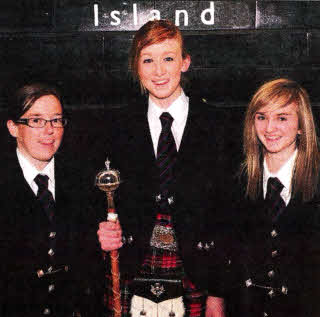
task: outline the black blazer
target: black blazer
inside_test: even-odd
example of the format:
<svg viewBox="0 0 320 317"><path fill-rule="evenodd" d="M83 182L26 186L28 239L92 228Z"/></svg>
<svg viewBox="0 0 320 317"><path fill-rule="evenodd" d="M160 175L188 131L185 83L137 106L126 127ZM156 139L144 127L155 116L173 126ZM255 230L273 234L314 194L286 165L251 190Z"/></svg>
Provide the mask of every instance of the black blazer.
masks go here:
<svg viewBox="0 0 320 317"><path fill-rule="evenodd" d="M101 298L97 287L99 278L102 286L102 276L99 277L100 268L100 254L96 237L97 226L95 216L88 213L88 205L86 183L82 178L80 172L65 162L64 163L58 153L55 158L55 187L56 193L55 224L51 223L44 212L30 187L25 180L14 149L8 154L3 156L1 160L0 197L0 246L1 270L0 285L2 309L1 316L40 316L45 312L60 316L72 316L72 312L80 312L83 317L91 310L92 314L99 307ZM46 274L42 277L37 276L37 271L41 270L46 273L50 271L52 266L52 274ZM47 253L51 248L55 253L51 256ZM95 275L90 274L95 270Z"/></svg>
<svg viewBox="0 0 320 317"><path fill-rule="evenodd" d="M225 232L220 224L225 222L226 215L222 207L225 200L227 200L228 190L224 191L224 185L228 185L228 163L224 150L224 133L223 114L216 108L210 107L202 102L190 99L189 112L178 155L178 160L174 169L175 181L170 191L173 195L172 215L179 246L187 276L202 289L207 289L209 282L207 255L219 249L223 252L223 241L221 231ZM147 119L147 103L144 102L113 113L107 113L111 119L110 133L111 145L109 151L104 148L101 167L107 153L113 167L119 170L122 178L122 182L115 195L116 206L126 243L120 250L120 264L121 276L134 276L140 268L150 241L152 231L154 226L157 209L155 198L159 191L159 183L157 166ZM213 292L219 292L213 287Z"/></svg>
<svg viewBox="0 0 320 317"><path fill-rule="evenodd" d="M234 316L271 316L282 317L291 316L295 317L320 316L319 298L320 290L319 284L320 266L320 202L318 198L304 204L298 197L290 200L288 205L278 218L276 222L272 223L266 212L266 209L262 195L257 202L251 202L243 199L238 205L238 219L242 220L241 230L242 236L242 252L235 260L242 269L242 273L237 275L238 281L233 284L240 287L234 289L230 302ZM270 293L271 289L264 289L247 284L251 282L255 284L276 288L275 293Z"/></svg>

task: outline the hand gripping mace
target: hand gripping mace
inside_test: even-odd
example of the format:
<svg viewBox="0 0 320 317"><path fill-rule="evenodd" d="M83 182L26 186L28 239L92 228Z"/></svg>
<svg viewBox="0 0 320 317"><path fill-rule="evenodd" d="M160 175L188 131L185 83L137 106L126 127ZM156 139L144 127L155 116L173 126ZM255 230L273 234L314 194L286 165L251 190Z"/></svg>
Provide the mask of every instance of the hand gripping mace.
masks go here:
<svg viewBox="0 0 320 317"><path fill-rule="evenodd" d="M107 220L109 221L116 222L118 217L115 208L113 197L114 192L118 187L120 183L120 173L116 170L110 169L110 161L107 159L106 163L105 161L106 168L101 171L97 174L95 183L98 188L106 193L108 206L107 209ZM111 250L110 253L111 263L112 285L113 301L113 305L114 317L121 317L120 277L119 268L119 254L118 250Z"/></svg>

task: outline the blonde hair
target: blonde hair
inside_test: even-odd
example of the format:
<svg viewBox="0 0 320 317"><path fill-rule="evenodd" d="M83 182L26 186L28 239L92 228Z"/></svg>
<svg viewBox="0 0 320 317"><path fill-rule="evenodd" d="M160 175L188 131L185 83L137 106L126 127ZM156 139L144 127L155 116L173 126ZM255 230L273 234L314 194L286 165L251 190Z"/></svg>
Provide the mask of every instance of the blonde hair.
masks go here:
<svg viewBox="0 0 320 317"><path fill-rule="evenodd" d="M299 128L301 132L297 137L296 145L298 151L293 175L291 192L292 198L298 194L301 195L302 201L308 201L313 198L317 190L320 159L319 150L317 139L316 129L308 95L305 89L292 80L280 78L275 80L270 81L261 86L254 95L246 111L243 138L243 143L245 158L242 164L242 170L246 175L247 179L246 196L253 200L257 199L259 194L262 189L263 167L263 147L257 136L254 125L256 112L266 106L270 106L274 109L284 107L292 103L296 104L299 123Z"/></svg>

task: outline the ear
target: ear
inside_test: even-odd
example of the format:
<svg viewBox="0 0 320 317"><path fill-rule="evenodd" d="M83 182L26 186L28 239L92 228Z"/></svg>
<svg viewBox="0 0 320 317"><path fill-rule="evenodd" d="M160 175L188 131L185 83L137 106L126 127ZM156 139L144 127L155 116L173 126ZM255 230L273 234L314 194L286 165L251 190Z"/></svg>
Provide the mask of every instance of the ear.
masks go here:
<svg viewBox="0 0 320 317"><path fill-rule="evenodd" d="M18 128L16 124L11 120L8 120L7 123L7 127L11 136L16 137L17 137L18 133Z"/></svg>
<svg viewBox="0 0 320 317"><path fill-rule="evenodd" d="M186 72L188 69L191 63L191 59L190 55L187 55L183 60L181 71L184 72Z"/></svg>

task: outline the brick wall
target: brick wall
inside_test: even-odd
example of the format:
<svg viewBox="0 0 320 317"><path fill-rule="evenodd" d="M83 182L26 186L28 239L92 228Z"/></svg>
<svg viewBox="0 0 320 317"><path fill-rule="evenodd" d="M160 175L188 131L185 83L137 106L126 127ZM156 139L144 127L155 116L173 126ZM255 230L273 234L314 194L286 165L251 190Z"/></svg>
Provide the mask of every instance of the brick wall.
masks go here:
<svg viewBox="0 0 320 317"><path fill-rule="evenodd" d="M240 144L241 136L241 124L245 107L254 92L262 83L275 77L285 76L297 80L309 91L314 109L318 114L320 102L319 76L320 62L320 1L179 1L101 0L97 1L85 0L0 0L0 110L7 107L6 97L18 86L28 80L43 80L57 85L63 93L65 105L72 111L72 138L66 138L65 142L74 150L73 143L85 145L98 138L104 131L104 123L109 108L127 106L131 98L139 93L127 69L128 51L134 32L152 16L156 15L176 21L183 31L186 41L186 45L192 57L192 65L186 76L186 90L203 98L210 104L226 108L226 123L230 128L230 138L234 144ZM7 141L7 133L1 133L2 137Z"/></svg>
<svg viewBox="0 0 320 317"><path fill-rule="evenodd" d="M5 97L15 87L26 80L45 80L56 84L62 89L66 104L76 108L121 106L127 104L127 91L135 91L135 87L127 70L127 55L134 31L156 13L162 18L177 19L186 38L186 43L192 58L192 66L187 75L187 87L213 104L224 106L243 106L261 83L274 77L285 76L295 79L307 88L315 105L320 101L319 79L320 13L320 1L168 1L70 0L0 0L0 102L2 107L6 106ZM212 22L212 6L215 14Z"/></svg>

